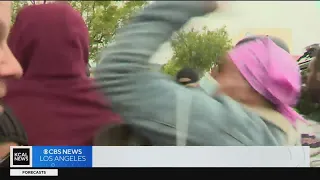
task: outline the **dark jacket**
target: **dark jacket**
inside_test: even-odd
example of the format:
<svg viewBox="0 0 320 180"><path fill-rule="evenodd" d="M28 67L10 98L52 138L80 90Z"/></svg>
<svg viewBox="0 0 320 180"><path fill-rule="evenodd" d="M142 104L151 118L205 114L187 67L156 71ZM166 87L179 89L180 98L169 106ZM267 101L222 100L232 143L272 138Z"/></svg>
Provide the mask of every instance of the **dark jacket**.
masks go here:
<svg viewBox="0 0 320 180"><path fill-rule="evenodd" d="M11 142L17 143L19 145L23 146L28 145L28 139L25 130L19 120L14 116L12 112L8 107L4 106L4 111L0 116L0 143ZM9 167L10 165L10 158L9 154L4 158L6 159L0 159L0 167Z"/></svg>

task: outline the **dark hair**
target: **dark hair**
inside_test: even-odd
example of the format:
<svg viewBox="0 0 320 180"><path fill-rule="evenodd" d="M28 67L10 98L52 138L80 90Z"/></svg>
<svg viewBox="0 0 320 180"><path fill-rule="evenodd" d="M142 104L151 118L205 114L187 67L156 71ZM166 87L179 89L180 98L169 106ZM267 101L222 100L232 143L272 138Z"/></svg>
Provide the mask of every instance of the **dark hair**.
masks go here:
<svg viewBox="0 0 320 180"><path fill-rule="evenodd" d="M277 45L289 53L290 53L290 51L288 45L281 39L277 37L271 36L268 37ZM247 37L243 39L236 43L236 46L238 46L245 43L261 38L266 37L262 35L260 36L253 36Z"/></svg>
<svg viewBox="0 0 320 180"><path fill-rule="evenodd" d="M236 46L238 46L245 43L252 41L257 39L259 37L254 36L250 36L250 37L245 38L236 43L235 47Z"/></svg>
<svg viewBox="0 0 320 180"><path fill-rule="evenodd" d="M24 128L23 127L19 120L15 118L15 117L11 111L8 107L4 106L4 111L0 116L0 142L14 142L18 144L19 145L27 145L28 143L27 135Z"/></svg>
<svg viewBox="0 0 320 180"><path fill-rule="evenodd" d="M190 68L185 68L181 69L177 74L176 77L176 81L181 84L185 85L190 83L194 83L198 81L199 81L199 77L198 73L194 70ZM180 82L178 81L182 78L188 78L191 80L187 82Z"/></svg>
<svg viewBox="0 0 320 180"><path fill-rule="evenodd" d="M317 70L315 71L320 72L320 49L316 49L316 51L315 55L316 53L315 57L314 62L315 60L314 65L315 69L313 70Z"/></svg>
<svg viewBox="0 0 320 180"><path fill-rule="evenodd" d="M126 124L115 124L111 125L108 125L103 127L99 130L94 138L93 143L94 146L150 146L152 145L149 139L136 131L133 127L132 125Z"/></svg>

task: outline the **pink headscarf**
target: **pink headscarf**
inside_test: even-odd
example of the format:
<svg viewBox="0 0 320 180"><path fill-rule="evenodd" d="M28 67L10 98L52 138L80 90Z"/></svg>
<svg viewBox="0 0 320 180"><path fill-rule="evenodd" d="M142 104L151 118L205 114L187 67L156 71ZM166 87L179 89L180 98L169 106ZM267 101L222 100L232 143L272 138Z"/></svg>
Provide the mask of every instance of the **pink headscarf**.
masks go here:
<svg viewBox="0 0 320 180"><path fill-rule="evenodd" d="M250 85L259 93L274 104L279 112L287 118L291 124L295 126L298 119L304 121L303 117L293 110L291 106L296 104L300 94L301 84L301 77L298 65L292 58L290 54L278 46L270 39L268 37L264 38L253 40L236 47L229 52L229 56L233 62Z"/></svg>

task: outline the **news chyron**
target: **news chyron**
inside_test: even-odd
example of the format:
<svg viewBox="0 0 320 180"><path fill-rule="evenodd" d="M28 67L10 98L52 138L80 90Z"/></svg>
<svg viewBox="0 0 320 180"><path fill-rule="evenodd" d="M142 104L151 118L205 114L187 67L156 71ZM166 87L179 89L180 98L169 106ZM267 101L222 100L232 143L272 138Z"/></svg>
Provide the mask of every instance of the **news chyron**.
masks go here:
<svg viewBox="0 0 320 180"><path fill-rule="evenodd" d="M58 176L58 169L53 168L88 167L92 167L92 147L86 146L12 146L10 149L10 168L15 168L10 170L10 175L13 176ZM40 167L41 169L35 169ZM44 170L43 168L48 168Z"/></svg>

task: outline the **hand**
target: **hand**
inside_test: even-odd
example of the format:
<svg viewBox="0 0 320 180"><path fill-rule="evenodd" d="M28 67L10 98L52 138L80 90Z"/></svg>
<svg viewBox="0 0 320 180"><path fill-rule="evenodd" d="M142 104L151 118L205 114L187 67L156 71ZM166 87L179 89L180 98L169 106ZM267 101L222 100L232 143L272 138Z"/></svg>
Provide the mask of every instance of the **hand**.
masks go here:
<svg viewBox="0 0 320 180"><path fill-rule="evenodd" d="M222 12L227 10L229 6L229 2L227 1L216 1L217 5L217 11L221 12L220 11Z"/></svg>
<svg viewBox="0 0 320 180"><path fill-rule="evenodd" d="M207 12L212 12L217 10L218 9L218 5L217 1L202 1L204 6L204 8L206 11Z"/></svg>
<svg viewBox="0 0 320 180"><path fill-rule="evenodd" d="M227 10L228 2L226 1L205 1L205 9L210 12L217 11L225 11L226 8Z"/></svg>

